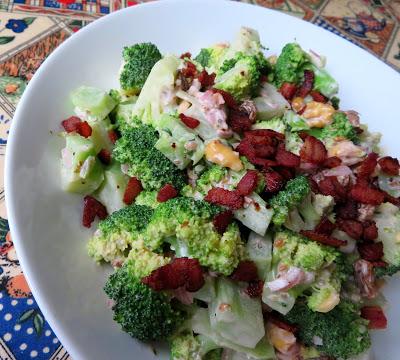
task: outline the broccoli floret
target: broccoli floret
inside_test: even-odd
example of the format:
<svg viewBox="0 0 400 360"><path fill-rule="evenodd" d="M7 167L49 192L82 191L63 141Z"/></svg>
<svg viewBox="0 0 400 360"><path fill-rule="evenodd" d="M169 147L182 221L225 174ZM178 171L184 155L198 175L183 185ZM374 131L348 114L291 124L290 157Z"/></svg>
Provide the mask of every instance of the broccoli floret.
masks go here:
<svg viewBox="0 0 400 360"><path fill-rule="evenodd" d="M159 249L164 242L170 243L173 250L181 256L188 256L198 259L201 265L210 267L214 271L218 271L228 276L234 270L240 260L243 256L244 248L242 243L238 226L234 223L230 224L227 229L222 235L215 231L212 221L213 217L224 209L208 203L204 201L197 201L191 198L183 197L167 200L169 201L160 204L155 210L151 220L144 234L144 240L147 247L154 250Z"/></svg>
<svg viewBox="0 0 400 360"><path fill-rule="evenodd" d="M278 88L285 82L293 83L298 84L302 78L303 74L301 70L302 66L309 61L306 55L299 45L295 43L289 43L284 46L279 57L278 58L274 68L274 80Z"/></svg>
<svg viewBox="0 0 400 360"><path fill-rule="evenodd" d="M124 92L131 95L139 93L143 86L152 68L162 57L161 53L155 45L151 43L140 43L128 47L124 47L123 52L123 62L119 78L121 87Z"/></svg>
<svg viewBox="0 0 400 360"><path fill-rule="evenodd" d="M143 191L136 197L135 202L138 205L144 205L154 209L155 208L160 204L157 200L157 191Z"/></svg>
<svg viewBox="0 0 400 360"><path fill-rule="evenodd" d="M220 350L216 344L210 339L202 335L195 336L191 331L187 332L173 336L170 340L171 353L170 354L170 360L202 360L206 359L211 360L220 358L214 356L220 352Z"/></svg>
<svg viewBox="0 0 400 360"><path fill-rule="evenodd" d="M185 319L185 313L180 310L175 309L171 303L169 296L162 292L156 292L146 285L141 283L140 277L143 273L139 274L135 272L136 266L130 266L129 261L108 278L104 290L109 297L114 301L113 309L114 313L114 320L120 324L123 330L133 337L143 341L158 340L162 340L166 339L173 334L178 327Z"/></svg>
<svg viewBox="0 0 400 360"><path fill-rule="evenodd" d="M340 99L337 97L335 96L330 99L331 103L335 110L338 110L340 106Z"/></svg>
<svg viewBox="0 0 400 360"><path fill-rule="evenodd" d="M311 190L308 180L305 176L298 176L288 182L283 190L281 191L270 200L270 204L274 211L274 214L272 220L275 225L280 226L285 222L289 215L290 210L299 205L303 200L307 196Z"/></svg>
<svg viewBox="0 0 400 360"><path fill-rule="evenodd" d="M299 155L304 142L296 132L291 132L287 131L285 134L285 149L297 155Z"/></svg>
<svg viewBox="0 0 400 360"><path fill-rule="evenodd" d="M399 272L400 272L400 265L396 266L394 265L389 265L385 267L376 267L374 270L375 275L377 278L381 278L385 276L392 276Z"/></svg>
<svg viewBox="0 0 400 360"><path fill-rule="evenodd" d="M228 92L234 96L237 100L241 100L254 94L259 85L260 71L258 58L255 56L247 56L242 53L238 53L234 58L225 61L222 65L215 80L215 88L217 88Z"/></svg>
<svg viewBox="0 0 400 360"><path fill-rule="evenodd" d="M200 53L194 58L195 61L205 68L211 72L216 72L219 67L222 60L228 48L226 45L221 45L217 44L209 48L205 48L201 49Z"/></svg>
<svg viewBox="0 0 400 360"><path fill-rule="evenodd" d="M115 89L111 89L109 92L109 94L114 100L117 104L121 102L122 97L119 91Z"/></svg>
<svg viewBox="0 0 400 360"><path fill-rule="evenodd" d="M347 359L363 352L371 346L371 340L367 328L368 322L360 317L357 307L349 301L344 300L331 311L326 314L315 312L308 308L306 304L302 302L297 303L290 312L286 315L285 320L290 323L298 325L299 329L298 334L300 340L306 345L315 347L324 354L338 358ZM315 337L322 338L322 345L315 345Z"/></svg>
<svg viewBox="0 0 400 360"><path fill-rule="evenodd" d="M345 114L341 112L336 112L332 118L332 123L323 128L319 137L324 140L331 139L342 138L348 139L352 141L357 141L359 136Z"/></svg>
<svg viewBox="0 0 400 360"><path fill-rule="evenodd" d="M255 123L252 127L252 129L270 129L284 134L286 129L286 124L282 117L280 117L276 116L271 119L262 121Z"/></svg>
<svg viewBox="0 0 400 360"><path fill-rule="evenodd" d="M171 184L178 190L184 186L185 182L185 174L181 171L160 152L153 147L158 139L157 132L151 126L145 125L141 125L125 132L121 138L117 140L113 153L114 159L121 163L128 165L128 175L137 177L141 182L145 190L158 190L167 183Z"/></svg>
<svg viewBox="0 0 400 360"><path fill-rule="evenodd" d="M122 260L125 258L124 254L138 237L145 228L151 217L153 210L148 207L134 204L114 212L104 220L99 223L98 230L95 234L89 241L87 246L89 256L93 257L96 261L104 260L108 262L116 260Z"/></svg>
<svg viewBox="0 0 400 360"><path fill-rule="evenodd" d="M218 348L220 349L215 349L209 352L204 356L204 360L222 360L223 350L222 348Z"/></svg>

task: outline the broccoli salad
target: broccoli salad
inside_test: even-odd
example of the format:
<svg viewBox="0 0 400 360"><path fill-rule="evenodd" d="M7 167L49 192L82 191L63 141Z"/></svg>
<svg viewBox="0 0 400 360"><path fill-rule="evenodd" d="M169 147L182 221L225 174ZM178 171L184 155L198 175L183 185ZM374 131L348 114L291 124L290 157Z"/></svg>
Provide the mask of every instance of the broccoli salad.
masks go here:
<svg viewBox="0 0 400 360"><path fill-rule="evenodd" d="M70 94L75 114L61 122L66 145L61 152L61 173L63 190L83 196L82 226L94 229L87 245L88 254L98 263L109 263L114 269L103 289L111 302L115 320L126 333L143 342L164 341L170 345L170 360L311 359L368 359L370 352L372 330L385 329L388 323L384 313L386 302L380 290L385 280L400 270L400 168L398 159L380 154L380 135L369 131L356 111L341 109L338 95L338 84L325 67L326 57L303 49L296 42L286 44L276 56L261 44L258 31L242 27L233 41L204 48L195 56L187 52L179 56L161 54L156 45L149 43L134 44L123 49L119 80L120 88L107 91L83 85Z"/></svg>

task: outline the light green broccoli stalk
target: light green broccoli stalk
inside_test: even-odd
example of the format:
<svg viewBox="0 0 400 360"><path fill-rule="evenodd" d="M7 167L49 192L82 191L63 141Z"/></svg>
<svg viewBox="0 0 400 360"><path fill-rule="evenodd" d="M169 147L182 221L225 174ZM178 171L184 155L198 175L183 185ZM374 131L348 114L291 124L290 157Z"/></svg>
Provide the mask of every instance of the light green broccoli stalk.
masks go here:
<svg viewBox="0 0 400 360"><path fill-rule="evenodd" d="M270 204L274 212L272 220L273 223L278 226L283 225L287 219L289 215L290 210L301 204L301 203L310 192L311 190L310 185L308 179L304 176L299 176L287 182L285 188L276 195L270 200Z"/></svg>
<svg viewBox="0 0 400 360"><path fill-rule="evenodd" d="M121 138L117 140L113 153L114 159L120 163L127 166L127 173L131 176L137 177L141 182L144 189L149 190L158 190L163 186L168 183L172 185L179 190L185 185L185 175L169 160L161 153L154 146L158 139L158 134L151 126L145 125L140 125L125 132Z"/></svg>
<svg viewBox="0 0 400 360"><path fill-rule="evenodd" d="M153 250L160 249L164 242L170 243L173 250L180 256L188 256L198 259L201 265L210 267L210 269L227 275L231 274L243 257L244 248L238 227L235 223L230 224L222 236L215 230L212 221L214 216L223 210L220 207L212 205L204 201L197 201L193 199L184 197L180 197L163 202L156 208L143 237L145 242L146 246Z"/></svg>
<svg viewBox="0 0 400 360"><path fill-rule="evenodd" d="M314 346L323 354L337 358L348 359L365 351L371 346L371 342L367 327L368 322L360 317L357 306L349 301L344 300L331 311L326 314L312 311L304 302L298 302L289 313L285 316L285 320L298 326L298 336L300 341L309 346ZM321 338L321 344L317 346L315 341L316 337Z"/></svg>
<svg viewBox="0 0 400 360"><path fill-rule="evenodd" d="M338 139L347 139L353 141L353 142L358 140L358 135L357 133L345 114L341 112L336 112L332 117L332 123L324 127L321 132L319 138L325 141L328 141Z"/></svg>
<svg viewBox="0 0 400 360"><path fill-rule="evenodd" d="M134 204L113 213L104 220L100 222L94 236L89 241L87 247L89 256L93 257L97 261L103 260L108 262L119 261L123 260L127 252L134 242L139 238L141 233L146 227L152 215L153 211L151 208Z"/></svg>
<svg viewBox="0 0 400 360"><path fill-rule="evenodd" d="M123 52L123 61L119 77L121 88L125 94L129 94L130 95L139 93L143 86L152 68L162 57L161 53L155 45L151 43L139 43L132 46L124 47Z"/></svg>
<svg viewBox="0 0 400 360"><path fill-rule="evenodd" d="M170 360L202 360L221 359L221 357L216 357L217 355L221 356L222 350L209 338L205 336L201 335L194 335L192 331L186 331L184 332L173 336L169 341L171 349Z"/></svg>

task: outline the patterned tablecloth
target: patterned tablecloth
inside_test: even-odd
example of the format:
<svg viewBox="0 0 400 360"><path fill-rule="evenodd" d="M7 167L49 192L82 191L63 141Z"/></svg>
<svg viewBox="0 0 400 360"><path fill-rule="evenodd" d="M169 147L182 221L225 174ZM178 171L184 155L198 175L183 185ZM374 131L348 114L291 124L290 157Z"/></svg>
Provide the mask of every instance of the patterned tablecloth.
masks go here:
<svg viewBox="0 0 400 360"><path fill-rule="evenodd" d="M137 1L127 0L0 0L0 172L3 171L4 157L10 125L16 106L28 82L45 58L63 41L88 23L104 15L127 6L139 5ZM0 182L0 360L23 359L71 359L46 321L32 296L19 264L8 228L7 216L4 201L3 176ZM245 2L277 9L312 22L350 41L374 54L391 66L400 71L400 0L241 0Z"/></svg>

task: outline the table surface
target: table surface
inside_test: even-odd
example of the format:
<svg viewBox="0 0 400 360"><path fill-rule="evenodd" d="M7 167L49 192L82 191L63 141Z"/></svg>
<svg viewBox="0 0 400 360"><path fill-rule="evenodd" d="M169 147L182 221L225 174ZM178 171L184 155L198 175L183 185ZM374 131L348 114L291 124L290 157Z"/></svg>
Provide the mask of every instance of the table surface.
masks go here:
<svg viewBox="0 0 400 360"><path fill-rule="evenodd" d="M127 6L133 6L146 1L114 0L0 0L0 172L3 172L4 157L9 129L16 106L28 82L45 58L63 41L81 28L99 17ZM0 187L0 360L23 359L42 359L62 360L71 359L44 318L31 293L19 264L8 228L7 216L4 200L3 176L0 176ZM400 71L400 0L243 0L241 1L280 10L309 21L348 40L374 54L391 66Z"/></svg>

